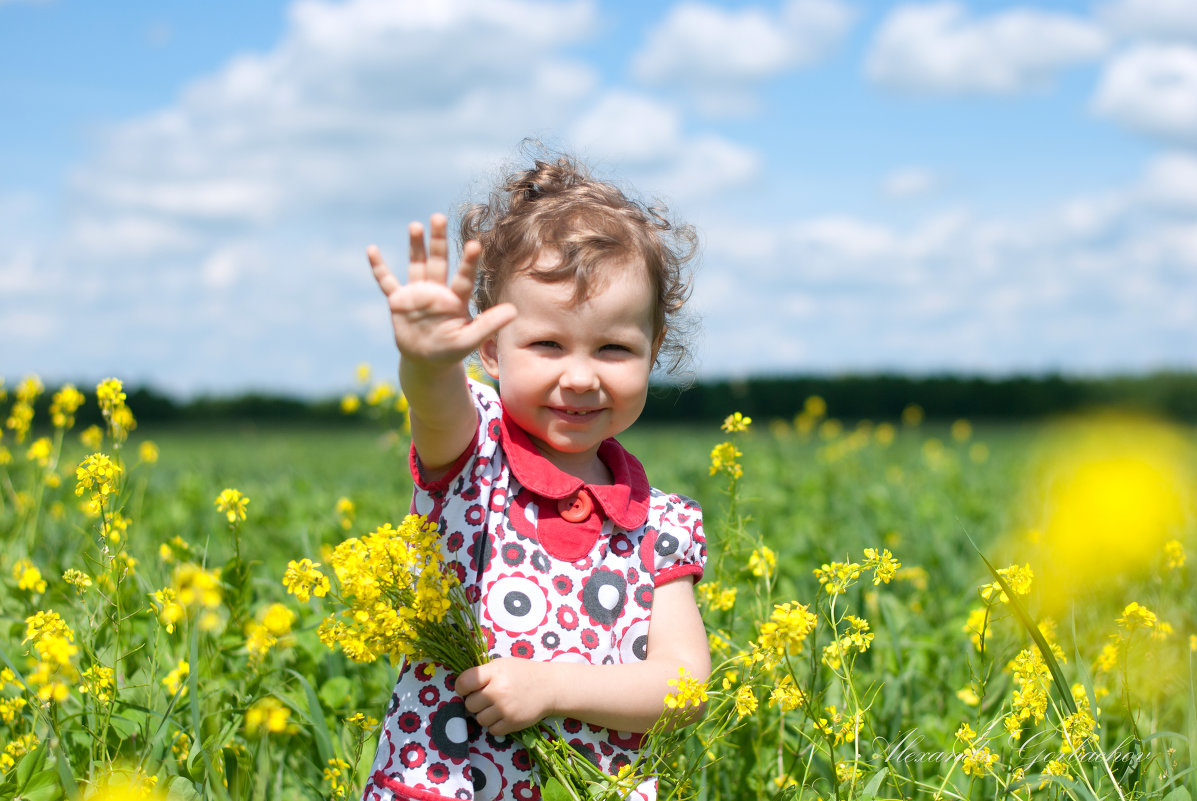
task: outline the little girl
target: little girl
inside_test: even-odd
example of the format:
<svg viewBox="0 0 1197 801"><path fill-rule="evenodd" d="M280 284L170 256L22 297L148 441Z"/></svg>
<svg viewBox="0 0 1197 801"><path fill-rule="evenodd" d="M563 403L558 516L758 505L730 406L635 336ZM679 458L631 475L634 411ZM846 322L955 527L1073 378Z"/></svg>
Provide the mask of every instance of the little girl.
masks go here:
<svg viewBox="0 0 1197 801"><path fill-rule="evenodd" d="M388 300L400 359L399 376L411 410L413 511L439 522L445 559L457 570L476 609L492 661L454 676L435 663L404 663L387 710L364 799L539 799L529 755L510 734L543 721L610 774L635 761L642 734L656 724L680 667L701 681L710 673L708 642L692 592L706 559L700 509L694 501L651 488L640 463L612 438L632 425L644 408L651 370L664 354L678 354L676 317L688 293L681 269L694 250L692 228L671 226L657 210L644 207L565 157L510 176L486 203L468 208L461 226L463 252L457 274L449 273L446 217L433 215L427 252L422 225L411 224L409 281L401 285L373 246L367 252L376 280ZM499 392L467 378L462 360L475 351ZM650 778L629 797L650 801L656 793ZM479 313L470 315L471 294Z"/></svg>

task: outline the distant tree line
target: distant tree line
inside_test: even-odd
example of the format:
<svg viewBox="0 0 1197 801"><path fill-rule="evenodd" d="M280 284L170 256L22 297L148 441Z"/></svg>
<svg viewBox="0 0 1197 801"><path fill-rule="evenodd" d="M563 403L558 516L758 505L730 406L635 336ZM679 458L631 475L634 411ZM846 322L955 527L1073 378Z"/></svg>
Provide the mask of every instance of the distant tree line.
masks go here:
<svg viewBox="0 0 1197 801"><path fill-rule="evenodd" d="M824 399L828 415L844 419L896 420L907 405L918 404L927 419L1032 419L1096 408L1114 407L1197 423L1197 373L1161 372L1142 376L1078 377L1054 375L993 378L950 375L920 377L894 374L829 376L823 375L756 377L739 380L701 381L685 387L662 385L653 387L642 419L653 422L711 422L736 410L762 420L794 417L810 395ZM239 422L327 425L369 425L371 417L363 411L350 416L341 411L340 398L313 400L262 393L180 400L148 387L126 388L128 404L140 422L192 424ZM101 422L94 402L81 407L76 417L82 426ZM49 398L55 387L49 387L37 404L37 420L46 421ZM78 385L91 398L93 386Z"/></svg>

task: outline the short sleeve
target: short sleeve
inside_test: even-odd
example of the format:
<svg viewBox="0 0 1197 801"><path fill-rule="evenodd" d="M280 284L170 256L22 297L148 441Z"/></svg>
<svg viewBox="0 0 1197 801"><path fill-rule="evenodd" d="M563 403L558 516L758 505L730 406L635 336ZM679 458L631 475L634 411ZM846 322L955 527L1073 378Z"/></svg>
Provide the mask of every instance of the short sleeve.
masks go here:
<svg viewBox="0 0 1197 801"><path fill-rule="evenodd" d="M653 502L663 504L660 516L660 523L653 542L654 573L653 578L654 586L659 586L684 576L691 576L694 582L701 579L706 561L706 544L702 521L702 512L697 502L684 496L661 494Z"/></svg>
<svg viewBox="0 0 1197 801"><path fill-rule="evenodd" d="M467 379L477 416L477 427L470 444L442 476L434 480L427 480L414 446L410 448L409 465L414 485L411 512L439 519L447 500L451 497L470 493L485 484L493 473L499 448L499 422L501 418L501 405L497 394L491 387L471 379Z"/></svg>

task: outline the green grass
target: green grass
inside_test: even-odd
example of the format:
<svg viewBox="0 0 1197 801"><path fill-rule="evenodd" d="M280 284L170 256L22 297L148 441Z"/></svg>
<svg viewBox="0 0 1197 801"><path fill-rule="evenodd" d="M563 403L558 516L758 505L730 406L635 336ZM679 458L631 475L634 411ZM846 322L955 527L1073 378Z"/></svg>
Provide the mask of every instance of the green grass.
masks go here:
<svg viewBox="0 0 1197 801"><path fill-rule="evenodd" d="M4 654L19 674L34 670L24 620L39 610L57 610L76 632L78 671L95 662L119 668L112 714L76 689L60 704L39 705L32 692L9 685L0 696L30 702L0 727L0 745L32 732L41 744L4 773L0 793L50 799L68 796L72 782L94 787L111 764L134 764L182 797L333 797L323 774L330 752L350 764L349 796L355 795L373 754L372 736L344 723L355 711L381 718L394 671L385 661L356 665L318 642L315 627L332 608L325 600L305 605L286 595L280 580L289 560L321 558L321 548L404 517L410 495L406 443L382 428L239 427L139 430L127 445L120 503L131 523L125 537L105 554L96 524L78 510L73 467L88 453L71 434L54 469L62 485L50 488L10 435L2 442L13 456L0 479L0 621ZM643 461L652 484L702 502L712 562L705 581L738 587L739 601L732 611L705 610L709 626L746 649L777 602L801 601L821 616L803 657L768 674L728 660L713 677L711 713L680 750L679 767L701 771L695 787L702 799L929 796L990 798L1015 789L1020 752L1000 727L1015 685L1005 665L1031 641L1004 606L995 607L985 654L972 647L963 628L989 575L969 536L997 567L1044 557L1027 536L1044 514L1034 487L1045 430L1035 425L977 426L966 442L955 441L947 424L900 427L892 444L880 445L874 432L851 439L852 425L831 440L759 422L737 439L744 474L731 493L726 474L709 475L709 451L727 436L712 427L636 427L620 439ZM1191 559L1177 571L1153 563L1092 593L1054 621L1068 680L1110 690L1099 702L1103 745L1112 753L1136 737L1152 760L1148 768L1114 782L1093 764L1073 771L1074 783L1032 783L1016 797L1088 797L1082 774L1106 797L1163 797L1194 780L1188 771L1196 741L1188 641L1195 627ZM159 547L177 537L191 545L197 563L222 569L224 630L205 634L186 621L168 635L150 607L149 593L172 585L174 565L159 558ZM1000 761L993 774L971 778L951 764L886 758L886 745L916 731L925 752L960 753L953 733L965 721L988 734ZM1093 666L1123 607L1138 600L1174 628L1165 641L1138 634L1119 669L1100 673ZM906 569L893 583L874 585L870 571L834 600L823 592L812 571L828 562L862 561L865 548L889 548ZM255 668L245 652L245 625L275 601L298 612L295 634ZM822 650L844 627L843 611L866 619L876 639L839 672L819 663ZM243 726L247 710L264 697L277 697L290 708L293 731L255 738ZM854 750L821 735L815 726L826 705L863 710L865 722ZM237 567L234 532L213 505L218 492L234 487L252 499L239 535L243 566ZM809 705L784 717L768 706L768 692L787 671L809 695ZM729 712L730 694L745 680L755 682L760 711L742 720ZM80 598L58 578L67 567L115 578ZM777 552L777 570L768 581L746 571L749 554L763 544ZM189 692L171 699L161 681L181 658L193 665ZM28 557L49 583L41 593L18 588L14 567ZM157 464L137 465L137 444L148 436L161 450ZM851 758L863 773L856 782L835 779L835 763ZM353 525L342 529L335 507L342 496L357 507ZM1050 718L1024 734L1060 746ZM1170 533L1194 550L1192 505L1184 528ZM138 561L132 572L121 573L111 553L122 550ZM966 688L982 689L980 705L968 705L957 693ZM1023 600L1037 620L1043 615L1037 589ZM190 740L181 757L170 749L181 732ZM988 450L983 461L971 449L979 442ZM798 788L774 783L784 773Z"/></svg>

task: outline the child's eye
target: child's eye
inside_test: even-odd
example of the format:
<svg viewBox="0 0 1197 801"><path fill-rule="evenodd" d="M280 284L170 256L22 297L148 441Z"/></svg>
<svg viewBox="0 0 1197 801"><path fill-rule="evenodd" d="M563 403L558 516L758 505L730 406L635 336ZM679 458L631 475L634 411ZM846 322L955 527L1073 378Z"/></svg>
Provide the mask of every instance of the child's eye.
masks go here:
<svg viewBox="0 0 1197 801"><path fill-rule="evenodd" d="M557 342L550 340L540 340L532 343L532 347L538 347L555 349L560 347Z"/></svg>
<svg viewBox="0 0 1197 801"><path fill-rule="evenodd" d="M630 348L624 345L616 344L612 343L603 346L602 350L607 351L626 352L630 352Z"/></svg>

